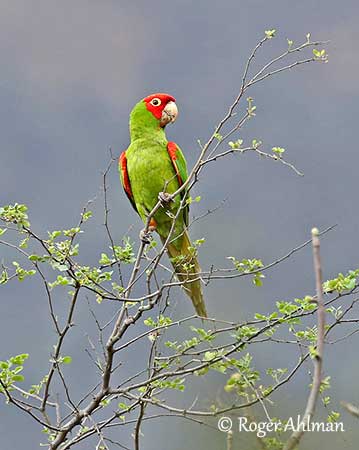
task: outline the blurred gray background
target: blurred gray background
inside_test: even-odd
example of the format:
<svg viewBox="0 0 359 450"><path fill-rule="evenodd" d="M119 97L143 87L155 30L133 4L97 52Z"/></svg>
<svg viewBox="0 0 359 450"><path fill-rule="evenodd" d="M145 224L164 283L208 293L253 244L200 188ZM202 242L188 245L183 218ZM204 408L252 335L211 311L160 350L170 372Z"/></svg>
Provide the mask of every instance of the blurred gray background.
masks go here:
<svg viewBox="0 0 359 450"><path fill-rule="evenodd" d="M358 63L357 54L359 5L356 1L266 1L260 0L186 1L90 1L0 0L0 44L1 66L0 89L0 205L17 202L29 205L31 223L40 232L75 225L85 201L100 193L101 175L109 160L109 147L117 155L128 146L128 115L133 105L142 97L156 91L168 92L176 97L180 115L175 125L167 129L167 136L180 144L191 166L198 155L197 139L206 140L238 90L244 65L251 50L266 29L276 28L279 36L261 51L255 67L286 48L286 38L302 42L309 31L314 39L329 40L329 64L307 65L264 82L250 92L257 106L257 116L241 134L244 139L261 138L267 147L280 146L287 148L286 157L306 174L302 179L282 165L249 154L224 159L204 170L195 191L203 199L191 212L198 215L226 200L220 209L193 227L192 236L208 238L201 254L201 265L206 268L213 263L223 267L226 256L257 257L268 263L307 239L314 224L321 229L333 224L339 226L322 240L325 278L358 266L357 168L359 161L357 142ZM23 351L31 354L26 370L27 383L36 383L46 371L50 348L55 339L48 317L46 300L37 282L32 280L25 284L13 283L0 289L0 360ZM263 288L254 288L249 280L212 283L205 291L209 311L223 319L248 318L256 311L265 312L273 310L276 301L312 293L314 286L310 247L267 274ZM174 418L144 425L143 450L169 448L175 450L190 448L213 450L224 447L224 436L216 430L185 423ZM354 335L350 340L327 348L325 370L333 379L333 409L340 410L339 400L348 400L359 405L357 339ZM0 448L35 449L45 438L29 418L2 403L0 407ZM114 166L109 176L112 230L117 241L129 230L135 240L141 225L120 186ZM79 309L69 351L77 360L68 370L75 392L94 380L89 375L89 362L84 352L86 328L90 320L85 300ZM309 381L308 366L278 398L278 404L270 412L283 417L303 411ZM357 423L343 411L343 419L347 432L343 434L310 434L303 441L303 449L316 448L320 443L328 449L355 448L359 435ZM94 206L95 216L88 228L81 258L91 265L108 246L102 224L102 207L99 199ZM258 368L284 366L296 358L291 347L282 353L264 345L256 354ZM257 448L251 437L236 434L234 448ZM181 298L176 310L178 316L191 313L191 304ZM223 377L215 384L207 384L209 398L223 385ZM0 258L10 263L13 255L1 248ZM130 433L119 431L126 445L131 445ZM135 362L141 355L128 354L129 362ZM195 387L186 395L191 399L195 394Z"/></svg>

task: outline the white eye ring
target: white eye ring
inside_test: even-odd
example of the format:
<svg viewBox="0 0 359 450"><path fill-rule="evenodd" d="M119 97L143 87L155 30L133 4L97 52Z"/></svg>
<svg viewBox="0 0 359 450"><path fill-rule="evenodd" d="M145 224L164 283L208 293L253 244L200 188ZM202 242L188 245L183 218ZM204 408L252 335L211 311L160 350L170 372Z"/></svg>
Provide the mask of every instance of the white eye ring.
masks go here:
<svg viewBox="0 0 359 450"><path fill-rule="evenodd" d="M161 104L161 100L159 98L156 98L152 99L150 103L151 103L151 105L155 106L159 106Z"/></svg>

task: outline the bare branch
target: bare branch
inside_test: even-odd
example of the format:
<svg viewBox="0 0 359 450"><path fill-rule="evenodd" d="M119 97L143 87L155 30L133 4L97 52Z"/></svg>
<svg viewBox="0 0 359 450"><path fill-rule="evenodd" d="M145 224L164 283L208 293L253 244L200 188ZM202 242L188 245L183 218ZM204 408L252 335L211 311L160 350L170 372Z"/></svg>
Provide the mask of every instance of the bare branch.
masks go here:
<svg viewBox="0 0 359 450"><path fill-rule="evenodd" d="M317 304L318 302L317 315L318 328L317 333L317 344L313 360L314 370L312 386L302 421L297 430L294 431L285 445L284 450L292 450L298 445L304 433L304 428L306 423L310 422L313 417L320 389L322 377L322 368L325 332L325 310L323 298L323 288L322 271L320 255L320 246L319 233L318 229L313 228L312 233L313 258L314 262L314 269L316 282Z"/></svg>

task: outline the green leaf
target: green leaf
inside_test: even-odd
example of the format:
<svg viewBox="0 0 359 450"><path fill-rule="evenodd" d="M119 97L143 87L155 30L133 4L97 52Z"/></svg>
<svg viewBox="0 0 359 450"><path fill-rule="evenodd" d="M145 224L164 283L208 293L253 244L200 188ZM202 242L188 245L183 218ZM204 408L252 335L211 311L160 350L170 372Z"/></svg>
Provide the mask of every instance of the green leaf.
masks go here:
<svg viewBox="0 0 359 450"><path fill-rule="evenodd" d="M21 241L19 244L19 247L25 249L23 248L27 248L28 246L29 236L28 236L22 240Z"/></svg>
<svg viewBox="0 0 359 450"><path fill-rule="evenodd" d="M144 324L149 327L154 327L156 326L156 322L151 318L146 319L144 320Z"/></svg>
<svg viewBox="0 0 359 450"><path fill-rule="evenodd" d="M8 274L6 270L3 270L0 276L0 286L1 284L5 284L7 283L9 278L8 279Z"/></svg>
<svg viewBox="0 0 359 450"><path fill-rule="evenodd" d="M216 358L217 354L218 353L214 351L212 352L209 351L205 352L203 360L206 361L210 361Z"/></svg>
<svg viewBox="0 0 359 450"><path fill-rule="evenodd" d="M266 30L265 33L265 37L268 39L273 39L271 38L275 37L276 31L276 29L272 29L270 30Z"/></svg>
<svg viewBox="0 0 359 450"><path fill-rule="evenodd" d="M52 232L48 232L50 240L52 241L54 240L62 234L63 233L59 230L56 230Z"/></svg>
<svg viewBox="0 0 359 450"><path fill-rule="evenodd" d="M249 118L250 118L256 115L255 114L256 107L253 103L253 99L252 97L248 97L247 100L248 105L247 110Z"/></svg>
<svg viewBox="0 0 359 450"><path fill-rule="evenodd" d="M59 270L57 271L63 272L68 270L68 266L66 264L62 264L57 262L52 262L52 268L55 270Z"/></svg>
<svg viewBox="0 0 359 450"><path fill-rule="evenodd" d="M0 219L6 222L12 223L17 225L18 229L21 230L25 227L28 228L30 227L30 223L28 219L27 210L27 205L15 203L14 205L7 205L0 208Z"/></svg>
<svg viewBox="0 0 359 450"><path fill-rule="evenodd" d="M99 264L104 265L108 265L112 263L112 260L106 255L108 254L102 253L101 252L101 257L99 261Z"/></svg>
<svg viewBox="0 0 359 450"><path fill-rule="evenodd" d="M272 152L278 156L280 159L285 151L285 149L281 147L273 147L272 150Z"/></svg>
<svg viewBox="0 0 359 450"><path fill-rule="evenodd" d="M23 375L13 375L12 378L13 381L16 382L23 382L25 379Z"/></svg>
<svg viewBox="0 0 359 450"><path fill-rule="evenodd" d="M70 229L64 230L63 229L63 234L68 237L73 237L77 234L82 232L81 231L79 227L75 227Z"/></svg>
<svg viewBox="0 0 359 450"><path fill-rule="evenodd" d="M240 148L243 143L243 140L241 139L239 139L234 142L233 141L229 141L228 144L233 150L237 149L241 149Z"/></svg>
<svg viewBox="0 0 359 450"><path fill-rule="evenodd" d="M83 222L85 222L90 218L91 218L93 214L92 211L88 210L90 211L87 211L82 214L82 218Z"/></svg>
<svg viewBox="0 0 359 450"><path fill-rule="evenodd" d="M114 256L120 261L126 264L130 264L134 262L136 258L133 250L133 246L129 238L124 238L123 241L123 246L114 246L114 251L115 255Z"/></svg>
<svg viewBox="0 0 359 450"><path fill-rule="evenodd" d="M259 313L256 313L254 317L256 318L254 319L263 320L267 320L267 317L266 316Z"/></svg>
<svg viewBox="0 0 359 450"><path fill-rule="evenodd" d="M331 411L332 412L328 415L327 420L330 424L331 423L337 422L340 417L340 413L339 412Z"/></svg>
<svg viewBox="0 0 359 450"><path fill-rule="evenodd" d="M62 363L68 365L69 363L70 365L72 361L72 357L70 356L64 356L61 361Z"/></svg>
<svg viewBox="0 0 359 450"><path fill-rule="evenodd" d="M60 275L58 275L57 279L53 282L48 284L51 289L57 286L63 286L70 285L71 283L71 279L67 277L64 277Z"/></svg>
<svg viewBox="0 0 359 450"><path fill-rule="evenodd" d="M28 359L29 355L30 354L25 353L24 354L20 354L14 357L12 357L10 358L10 362L15 365L21 365Z"/></svg>

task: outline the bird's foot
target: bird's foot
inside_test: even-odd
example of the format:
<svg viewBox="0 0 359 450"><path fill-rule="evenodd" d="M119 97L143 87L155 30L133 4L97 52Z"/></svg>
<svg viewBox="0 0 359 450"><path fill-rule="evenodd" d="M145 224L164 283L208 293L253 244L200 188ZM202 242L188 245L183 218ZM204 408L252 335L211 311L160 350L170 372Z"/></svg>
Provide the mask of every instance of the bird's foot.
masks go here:
<svg viewBox="0 0 359 450"><path fill-rule="evenodd" d="M140 233L140 240L146 245L150 244L150 243L152 239L152 231L154 230L150 230L146 231L146 229L142 229Z"/></svg>
<svg viewBox="0 0 359 450"><path fill-rule="evenodd" d="M164 192L159 192L158 197L159 200L163 206L167 205L172 202L173 202L173 199L171 194Z"/></svg>

